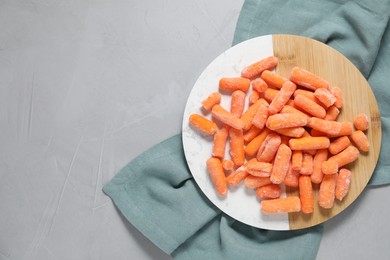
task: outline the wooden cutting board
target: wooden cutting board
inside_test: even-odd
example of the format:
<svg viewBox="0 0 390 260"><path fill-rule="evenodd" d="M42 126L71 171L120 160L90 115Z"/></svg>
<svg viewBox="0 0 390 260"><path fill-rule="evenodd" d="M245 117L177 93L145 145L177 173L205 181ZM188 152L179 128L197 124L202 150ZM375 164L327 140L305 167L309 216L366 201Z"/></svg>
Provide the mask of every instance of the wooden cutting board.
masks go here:
<svg viewBox="0 0 390 260"><path fill-rule="evenodd" d="M361 153L357 161L347 166L352 172L352 179L349 193L341 202L336 200L332 209L324 209L318 206L317 197L319 186L314 186L315 201L314 214L292 213L289 214L289 224L291 230L309 227L323 222L333 217L342 211L352 203L361 193L366 186L375 168L378 158L380 150L382 132L381 127L380 112L374 95L367 81L356 67L340 53L334 49L320 42L308 38L291 35L272 35L274 55L280 60L275 72L287 78L294 66L299 66L312 72L329 81L330 87L337 86L343 90L344 104L337 121L349 121L353 122L354 117L360 113L364 113L368 115L370 119L370 128L366 131L370 144L370 151L367 153ZM287 188L287 196L298 195L298 190L293 188Z"/></svg>

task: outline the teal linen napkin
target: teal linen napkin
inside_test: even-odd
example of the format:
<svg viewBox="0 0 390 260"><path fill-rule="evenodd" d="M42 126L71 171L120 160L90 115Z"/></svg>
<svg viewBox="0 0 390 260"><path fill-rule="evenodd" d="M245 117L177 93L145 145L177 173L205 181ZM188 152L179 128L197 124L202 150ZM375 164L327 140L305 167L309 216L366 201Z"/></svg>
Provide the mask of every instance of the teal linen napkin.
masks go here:
<svg viewBox="0 0 390 260"><path fill-rule="evenodd" d="M181 135L176 135L151 148L124 167L103 189L112 200L126 219L166 253L171 255L176 259L315 259L322 234L322 225L296 231L271 231L254 228L234 220L220 211L204 196L195 183L187 166L182 148ZM376 2L372 1L325 1L321 0L309 1L284 1L280 0L266 1L247 0L244 4L238 21L233 44L259 35L279 33L287 33L308 36L324 42L337 49L351 60L369 80L380 106L383 128L382 151L386 148L386 144L389 128L388 115L390 111L387 102L390 96L390 90L386 89L386 75L390 68L390 33L387 27L390 13L389 1ZM371 184L384 184L390 182L388 168L389 154L381 153Z"/></svg>

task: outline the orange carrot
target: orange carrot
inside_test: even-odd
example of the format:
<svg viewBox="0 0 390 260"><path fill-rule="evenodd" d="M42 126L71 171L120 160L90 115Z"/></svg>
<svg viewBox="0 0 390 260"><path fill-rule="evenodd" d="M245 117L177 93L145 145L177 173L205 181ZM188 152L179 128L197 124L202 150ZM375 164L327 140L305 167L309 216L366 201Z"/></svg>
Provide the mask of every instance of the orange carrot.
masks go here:
<svg viewBox="0 0 390 260"><path fill-rule="evenodd" d="M296 171L300 171L302 167L302 165L303 155L302 150L293 150L292 153L292 170Z"/></svg>
<svg viewBox="0 0 390 260"><path fill-rule="evenodd" d="M316 154L317 150L318 149L310 149L308 150L304 150L304 152L312 155L313 156ZM303 133L302 137L314 137L312 136L305 130L304 135Z"/></svg>
<svg viewBox="0 0 390 260"><path fill-rule="evenodd" d="M257 154L257 160L261 162L271 162L274 158L276 153L277 153L280 143L281 145L281 140L280 136L274 133L269 133L260 147Z"/></svg>
<svg viewBox="0 0 390 260"><path fill-rule="evenodd" d="M300 138L294 138L290 139L289 144L290 148L293 150L308 150L315 149L315 150L328 148L330 144L330 141L328 137L302 137Z"/></svg>
<svg viewBox="0 0 390 260"><path fill-rule="evenodd" d="M245 148L245 154L251 157L256 155L260 147L270 132L270 130L266 129L264 129L261 133L248 143L246 147Z"/></svg>
<svg viewBox="0 0 390 260"><path fill-rule="evenodd" d="M298 89L293 93L294 98L298 95L302 95L313 101L319 105L326 109L327 107L316 97L312 91L302 89Z"/></svg>
<svg viewBox="0 0 390 260"><path fill-rule="evenodd" d="M236 77L232 77L228 78L226 77L224 77L220 79L219 84L219 88L220 90L231 91L240 90L244 92L247 92L250 86L250 80L245 78Z"/></svg>
<svg viewBox="0 0 390 260"><path fill-rule="evenodd" d="M290 197L268 200L262 200L261 203L262 212L266 214L284 213L293 212L299 212L301 209L301 203L299 197L295 196Z"/></svg>
<svg viewBox="0 0 390 260"><path fill-rule="evenodd" d="M244 183L244 184L247 188L254 189L258 188L265 185L271 184L270 178L268 177L258 177L251 175L249 175L245 178Z"/></svg>
<svg viewBox="0 0 390 260"><path fill-rule="evenodd" d="M224 126L215 133L214 138L212 151L212 155L213 157L222 158L224 157L225 153L226 142L227 140L229 129L227 126Z"/></svg>
<svg viewBox="0 0 390 260"><path fill-rule="evenodd" d="M291 138L287 136L283 135L280 135L281 139L281 144L284 144L288 146L288 143Z"/></svg>
<svg viewBox="0 0 390 260"><path fill-rule="evenodd" d="M337 118L340 112L340 110L336 107L334 105L330 107L329 107L324 118L324 120L335 121Z"/></svg>
<svg viewBox="0 0 390 260"><path fill-rule="evenodd" d="M247 164L246 169L248 173L254 176L259 177L269 177L271 173L272 167L273 167L271 163L261 162L256 161L252 161L252 162Z"/></svg>
<svg viewBox="0 0 390 260"><path fill-rule="evenodd" d="M252 89L258 92L259 93L264 93L268 87L268 86L264 80L260 78L257 78L252 81Z"/></svg>
<svg viewBox="0 0 390 260"><path fill-rule="evenodd" d="M357 130L365 131L366 130L369 128L369 119L367 115L363 113L362 113L358 115L354 118L354 125Z"/></svg>
<svg viewBox="0 0 390 260"><path fill-rule="evenodd" d="M301 204L301 209L303 213L308 214L313 213L314 207L314 196L311 179L310 176L303 176L303 175L299 177L299 192Z"/></svg>
<svg viewBox="0 0 390 260"><path fill-rule="evenodd" d="M212 92L207 98L202 101L202 105L203 107L206 111L210 111L213 106L220 103L221 99L221 95L217 92Z"/></svg>
<svg viewBox="0 0 390 260"><path fill-rule="evenodd" d="M290 128L284 128L275 130L275 132L276 132L284 136L298 138L302 136L304 134L305 130L303 127L292 127Z"/></svg>
<svg viewBox="0 0 390 260"><path fill-rule="evenodd" d="M294 67L292 70L290 77L290 80L296 84L304 87L313 91L319 88L323 88L327 89L329 85L329 83L325 80L314 74L302 68L298 67Z"/></svg>
<svg viewBox="0 0 390 260"><path fill-rule="evenodd" d="M278 149L276 155L272 169L272 170L270 178L271 182L275 184L279 184L282 183L286 175L289 168L289 163L291 158L292 152L288 146L284 144L281 144Z"/></svg>
<svg viewBox="0 0 390 260"><path fill-rule="evenodd" d="M213 117L217 119L223 123L232 127L233 128L238 129L242 129L244 125L244 123L242 120L226 110L222 107L219 105L214 105L212 109L212 113Z"/></svg>
<svg viewBox="0 0 390 260"><path fill-rule="evenodd" d="M231 96L231 107L230 112L237 117L240 118L244 110L245 102L245 94L244 92L240 90L237 90L233 92Z"/></svg>
<svg viewBox="0 0 390 260"><path fill-rule="evenodd" d="M283 184L286 186L293 187L297 187L299 186L299 182L298 180L300 175L299 171L296 171L292 169L291 164L289 165L289 169L284 179Z"/></svg>
<svg viewBox="0 0 390 260"><path fill-rule="evenodd" d="M343 168L341 169L340 170L336 181L336 185L335 196L336 198L341 201L346 196L348 192L350 187L351 177L351 171L347 169Z"/></svg>
<svg viewBox="0 0 390 260"><path fill-rule="evenodd" d="M274 130L285 128L295 127L304 126L307 124L307 118L297 113L287 113L283 114L276 114L268 117L266 124L267 128Z"/></svg>
<svg viewBox="0 0 390 260"><path fill-rule="evenodd" d="M308 121L307 125L312 128L328 135L333 136L338 135L340 132L342 127L341 123L334 121L330 121L314 117L313 117Z"/></svg>
<svg viewBox="0 0 390 260"><path fill-rule="evenodd" d="M313 171L313 156L307 153L303 153L302 166L300 172L301 175L311 175Z"/></svg>
<svg viewBox="0 0 390 260"><path fill-rule="evenodd" d="M277 65L278 61L277 57L271 56L270 56L252 64L246 67L242 70L241 75L242 77L250 79L260 75L264 70L269 70L273 68Z"/></svg>
<svg viewBox="0 0 390 260"><path fill-rule="evenodd" d="M267 107L268 107L268 102L261 98L256 103L252 105L245 111L241 117L241 119L243 122L243 129L246 130L250 129L252 125L252 121L258 109L262 104Z"/></svg>
<svg viewBox="0 0 390 260"><path fill-rule="evenodd" d="M232 160L222 160L222 166L225 171L229 171L233 170L234 166L234 164Z"/></svg>
<svg viewBox="0 0 390 260"><path fill-rule="evenodd" d="M334 160L330 160L332 161L324 161L321 166L322 173L325 175L336 174L338 171L338 163Z"/></svg>
<svg viewBox="0 0 390 260"><path fill-rule="evenodd" d="M351 135L353 131L353 125L352 123L348 121L343 121L345 122L340 122L341 126L341 129L340 132L336 135L339 136Z"/></svg>
<svg viewBox="0 0 390 260"><path fill-rule="evenodd" d="M288 101L296 89L296 85L290 81L286 81L283 86L272 101L269 106L269 113L272 115L278 113Z"/></svg>
<svg viewBox="0 0 390 260"><path fill-rule="evenodd" d="M311 116L310 116L303 112L289 105L286 105L282 108L281 113L296 113L301 115L302 116L307 118L307 120L309 120ZM291 99L290 101L292 101Z"/></svg>
<svg viewBox="0 0 390 260"><path fill-rule="evenodd" d="M232 185L230 186L235 186L237 185L249 175L247 171L246 170L246 165L253 160L256 161L256 159L255 158L250 160L245 164L236 169L233 173L229 175L226 179L227 184Z"/></svg>
<svg viewBox="0 0 390 260"><path fill-rule="evenodd" d="M335 96L327 89L323 88L318 88L320 89L316 89L314 93L315 97L327 108L328 108L333 105L336 101L337 100Z"/></svg>
<svg viewBox="0 0 390 260"><path fill-rule="evenodd" d="M255 115L252 120L252 124L258 128L261 129L263 129L268 117L269 109L265 106L262 104L261 104L255 114Z"/></svg>
<svg viewBox="0 0 390 260"><path fill-rule="evenodd" d="M335 191L337 176L337 174L333 174L331 175L324 175L322 182L321 182L319 191L318 196L318 202L321 207L327 209L329 209L333 207L335 195Z"/></svg>
<svg viewBox="0 0 390 260"><path fill-rule="evenodd" d="M206 118L200 115L196 114L191 114L189 120L190 125L191 125L195 127L202 132L208 134L208 135L212 135L216 133L218 129L217 125L213 122Z"/></svg>
<svg viewBox="0 0 390 260"><path fill-rule="evenodd" d="M260 97L260 93L254 90L253 90L249 96L249 104L251 105L257 102L258 101Z"/></svg>
<svg viewBox="0 0 390 260"><path fill-rule="evenodd" d="M309 114L315 117L322 118L324 118L326 114L326 110L321 106L315 102L304 96L299 94L294 99L294 104Z"/></svg>
<svg viewBox="0 0 390 260"><path fill-rule="evenodd" d="M328 156L328 150L326 149L319 149L321 150L317 150L316 154L314 155L313 162L313 170L311 176L310 176L313 183L317 184L321 183L322 179L323 179L323 175L321 167L323 162L327 160Z"/></svg>
<svg viewBox="0 0 390 260"><path fill-rule="evenodd" d="M264 99L269 102L271 103L272 101L276 96L279 91L280 90L276 90L271 88L267 88L265 92L264 93Z"/></svg>
<svg viewBox="0 0 390 260"><path fill-rule="evenodd" d="M329 152L333 155L340 153L342 151L350 145L351 143L348 137L347 136L344 136L340 137L331 142L329 148Z"/></svg>
<svg viewBox="0 0 390 260"><path fill-rule="evenodd" d="M342 90L338 87L334 86L336 87L331 88L330 91L335 97L336 98L336 102L334 104L335 107L339 109L342 108L343 104L343 99Z"/></svg>
<svg viewBox="0 0 390 260"><path fill-rule="evenodd" d="M349 136L359 150L363 152L368 152L369 150L370 145L367 136L360 130L358 130L354 132Z"/></svg>
<svg viewBox="0 0 390 260"><path fill-rule="evenodd" d="M218 194L221 196L226 196L228 190L226 182L225 177L220 159L211 157L207 161L207 168L213 182Z"/></svg>
<svg viewBox="0 0 390 260"><path fill-rule="evenodd" d="M269 184L260 187L256 189L256 194L259 198L264 199L275 199L280 197L282 193L282 191L279 185L273 184Z"/></svg>
<svg viewBox="0 0 390 260"><path fill-rule="evenodd" d="M357 159L359 154L360 154L358 149L355 147L351 145L341 152L329 158L328 160L335 160L338 164L339 167L342 167L347 164L351 163Z"/></svg>
<svg viewBox="0 0 390 260"><path fill-rule="evenodd" d="M245 142L249 142L253 140L261 131L262 133L262 129L258 129L258 128L252 125L250 129L244 133L244 140Z"/></svg>
<svg viewBox="0 0 390 260"><path fill-rule="evenodd" d="M261 74L261 78L269 85L276 88L281 89L283 85L287 80L279 75L268 70L266 70Z"/></svg>
<svg viewBox="0 0 390 260"><path fill-rule="evenodd" d="M242 129L240 130L235 129L230 127L229 131L230 149L230 154L235 166L240 166L244 164L245 160L245 155L244 144L243 133Z"/></svg>

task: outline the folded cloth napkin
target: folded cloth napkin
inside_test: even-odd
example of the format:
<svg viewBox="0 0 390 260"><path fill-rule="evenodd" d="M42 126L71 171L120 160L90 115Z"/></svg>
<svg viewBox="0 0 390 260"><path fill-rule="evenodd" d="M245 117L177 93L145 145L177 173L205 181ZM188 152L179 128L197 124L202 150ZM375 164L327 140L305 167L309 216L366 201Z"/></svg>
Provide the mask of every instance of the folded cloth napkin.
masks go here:
<svg viewBox="0 0 390 260"><path fill-rule="evenodd" d="M186 163L181 142L181 135L176 135L151 148L124 167L103 189L106 194L111 197L115 204L128 221L165 252L177 259L315 259L322 234L322 225L296 231L271 231L254 228L234 220L217 209L202 193L194 181ZM390 31L387 27L390 13L390 5L388 1L377 2L373 1L325 1L319 0L305 1L301 0L287 1L283 0L263 1L247 0L244 4L238 21L233 44L253 37L266 34L285 33L303 35L322 41L339 50L355 64L369 80L380 106L383 126L382 151L385 147L389 131L388 113L390 113L386 100L390 98L390 91L386 89L386 75L390 68ZM388 167L389 155L382 152L376 169L370 184L385 184L390 182Z"/></svg>

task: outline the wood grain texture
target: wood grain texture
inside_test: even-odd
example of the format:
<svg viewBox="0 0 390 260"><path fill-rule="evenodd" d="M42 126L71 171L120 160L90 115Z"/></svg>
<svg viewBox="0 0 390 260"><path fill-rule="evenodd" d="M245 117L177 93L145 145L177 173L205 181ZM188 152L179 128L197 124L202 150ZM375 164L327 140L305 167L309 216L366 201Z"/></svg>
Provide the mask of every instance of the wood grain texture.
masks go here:
<svg viewBox="0 0 390 260"><path fill-rule="evenodd" d="M361 153L357 161L347 166L352 172L352 177L350 191L343 201L336 200L332 209L324 209L318 206L317 197L319 185L314 185L315 203L313 214L293 213L289 213L289 222L291 230L309 227L323 222L335 216L346 208L359 196L366 186L375 168L378 158L380 149L382 132L381 129L380 112L374 95L367 81L360 72L349 60L336 50L320 42L304 37L289 35L273 35L273 41L274 55L279 58L279 63L276 69L277 73L287 78L289 77L291 69L295 66L299 66L308 70L329 81L330 87L337 86L343 90L344 104L337 121L349 121L353 122L355 116L362 112L370 116L370 128L366 131L370 144L370 151L367 153ZM287 188L287 196L298 195L298 189Z"/></svg>

